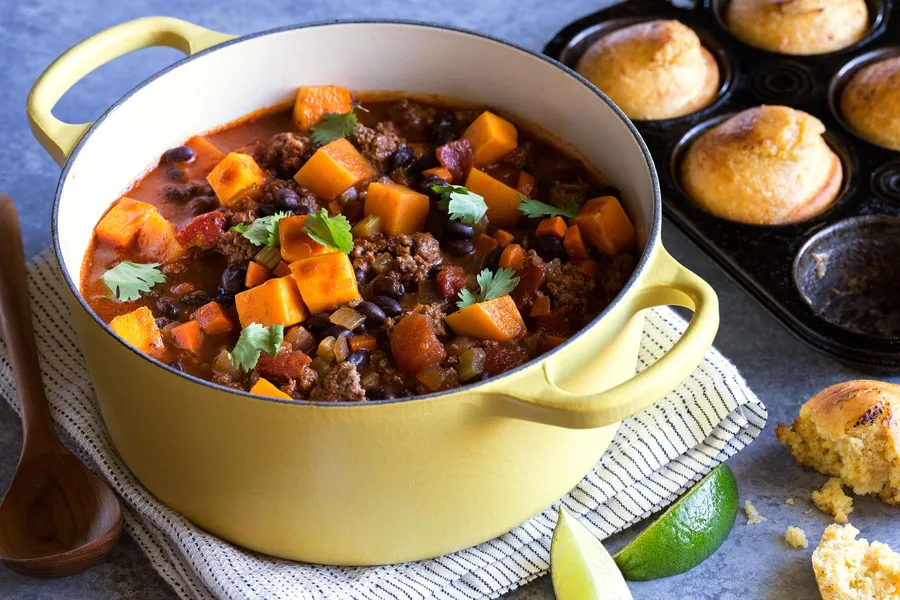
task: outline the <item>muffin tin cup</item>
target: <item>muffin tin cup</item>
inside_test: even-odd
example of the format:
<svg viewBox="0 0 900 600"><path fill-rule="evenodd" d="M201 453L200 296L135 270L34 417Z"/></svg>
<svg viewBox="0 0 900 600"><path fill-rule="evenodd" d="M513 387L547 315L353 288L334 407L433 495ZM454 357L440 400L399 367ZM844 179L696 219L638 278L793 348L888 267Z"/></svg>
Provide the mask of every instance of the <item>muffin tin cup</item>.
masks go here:
<svg viewBox="0 0 900 600"><path fill-rule="evenodd" d="M900 17L893 16L893 0L868 0L871 27L865 39L843 50L820 55L798 56L774 54L743 43L726 29L722 18L727 0L710 0L685 8L653 0L631 0L579 19L560 31L544 48L545 53L572 67L592 43L609 32L634 23L656 19L677 19L694 30L719 63L723 81L717 98L710 106L676 119L635 122L652 153L660 175L665 214L794 334L811 346L857 368L877 372L900 372L900 298L900 268L883 259L893 251L896 263L900 266L900 242L891 242L891 231L900 239L900 154L863 141L845 123L839 112L839 95L852 73L874 60L900 55ZM779 104L802 110L819 118L826 126L825 140L843 161L844 179L841 192L832 207L803 222L773 226L736 223L712 215L689 198L680 182L680 165L686 149L700 134L739 111L763 104ZM829 251L833 267L830 275L811 279L809 274Z"/></svg>

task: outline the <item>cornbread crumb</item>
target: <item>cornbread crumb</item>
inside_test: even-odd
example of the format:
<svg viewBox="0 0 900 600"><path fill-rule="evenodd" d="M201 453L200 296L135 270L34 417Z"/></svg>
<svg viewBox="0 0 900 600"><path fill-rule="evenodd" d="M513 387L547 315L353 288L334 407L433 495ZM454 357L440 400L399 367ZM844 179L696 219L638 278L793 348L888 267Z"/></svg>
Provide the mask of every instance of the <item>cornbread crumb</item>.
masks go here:
<svg viewBox="0 0 900 600"><path fill-rule="evenodd" d="M875 541L870 544L864 539L855 539L860 532L851 525L832 524L825 531L821 541L811 557L818 586L823 600L894 600L900 596L900 555L893 552L889 546Z"/></svg>
<svg viewBox="0 0 900 600"><path fill-rule="evenodd" d="M795 503L795 502L793 498L789 498L785 500L785 503L789 505L794 505Z"/></svg>
<svg viewBox="0 0 900 600"><path fill-rule="evenodd" d="M789 526L786 531L785 536L785 540L794 548L808 548L808 543L804 530L794 526Z"/></svg>
<svg viewBox="0 0 900 600"><path fill-rule="evenodd" d="M765 517L761 516L757 511L756 507L749 502L751 501L746 501L744 507L746 513L748 518L748 524L753 525L761 523L766 520Z"/></svg>
<svg viewBox="0 0 900 600"><path fill-rule="evenodd" d="M830 478L821 489L813 491L811 497L813 502L818 509L833 516L835 521L839 523L847 523L849 514L853 511L852 504L852 499L844 493L841 479L835 478Z"/></svg>

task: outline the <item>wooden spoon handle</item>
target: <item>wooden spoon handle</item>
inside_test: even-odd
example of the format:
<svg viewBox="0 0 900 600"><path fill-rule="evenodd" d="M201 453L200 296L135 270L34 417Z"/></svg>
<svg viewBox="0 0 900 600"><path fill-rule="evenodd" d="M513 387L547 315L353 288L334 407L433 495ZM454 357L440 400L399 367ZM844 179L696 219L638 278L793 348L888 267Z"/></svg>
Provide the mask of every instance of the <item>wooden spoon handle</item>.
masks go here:
<svg viewBox="0 0 900 600"><path fill-rule="evenodd" d="M32 325L26 266L17 211L12 201L7 195L0 194L0 293L0 322L3 337L9 352L19 399L22 407L22 418L26 449L37 445L58 443L51 419L42 381Z"/></svg>

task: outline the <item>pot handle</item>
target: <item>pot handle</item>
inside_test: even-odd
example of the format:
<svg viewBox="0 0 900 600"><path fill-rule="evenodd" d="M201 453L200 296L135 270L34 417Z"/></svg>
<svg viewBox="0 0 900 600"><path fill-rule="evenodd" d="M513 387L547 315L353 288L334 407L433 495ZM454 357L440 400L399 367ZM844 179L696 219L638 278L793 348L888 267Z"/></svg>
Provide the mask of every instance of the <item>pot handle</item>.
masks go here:
<svg viewBox="0 0 900 600"><path fill-rule="evenodd" d="M53 116L52 110L63 94L82 78L97 68L111 61L134 51L154 46L167 46L180 50L190 56L200 51L229 40L235 36L212 31L176 18L159 16L136 19L114 26L98 33L80 42L59 56L39 77L30 91L27 102L27 111L33 134L54 160L62 166L83 135L94 123L69 124L59 120Z"/></svg>
<svg viewBox="0 0 900 600"><path fill-rule="evenodd" d="M675 305L691 309L694 314L683 335L663 357L642 372L607 390L578 394L562 388L556 382L579 376L588 381L590 365L600 348L591 348L590 337L582 342L585 350L578 354L562 352L543 361L538 368L525 371L519 380L506 383L492 391L513 401L515 416L537 422L573 428L596 428L616 423L647 408L687 378L699 364L711 346L719 326L718 299L713 289L701 278L680 264L660 245L639 288L621 300L629 304L625 309L632 317L642 310L663 305Z"/></svg>

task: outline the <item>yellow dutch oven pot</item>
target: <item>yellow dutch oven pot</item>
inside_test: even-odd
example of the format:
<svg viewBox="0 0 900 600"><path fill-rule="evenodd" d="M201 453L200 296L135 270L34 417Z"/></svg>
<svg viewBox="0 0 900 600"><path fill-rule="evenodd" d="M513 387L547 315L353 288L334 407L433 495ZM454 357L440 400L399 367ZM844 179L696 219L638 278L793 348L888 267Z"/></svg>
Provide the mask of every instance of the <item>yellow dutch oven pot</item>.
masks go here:
<svg viewBox="0 0 900 600"><path fill-rule="evenodd" d="M651 405L689 375L710 347L718 326L718 302L710 286L673 260L660 244L660 198L656 174L648 151L632 124L603 94L573 72L551 60L508 43L466 31L410 22L346 22L293 26L234 39L172 18L154 17L125 23L93 36L64 53L37 81L27 102L34 135L63 167L53 209L53 238L60 269L71 293L71 310L109 433L123 459L153 495L204 529L247 548L281 557L318 563L365 565L422 559L458 550L498 536L543 510L575 486L607 448L621 420ZM499 108L551 132L603 172L620 191L638 230L643 254L636 272L614 302L591 325L552 352L502 376L445 393L406 399L349 404L281 401L238 392L187 376L131 349L97 317L78 293L79 274L92 229L108 206L170 146L257 109L290 101L298 84L338 84L357 90L396 90L458 98ZM100 65L126 53L157 44L179 48L189 56L130 91L94 123L69 125L51 116L53 105L73 83ZM675 304L695 311L685 334L660 361L634 376L645 308Z"/></svg>

